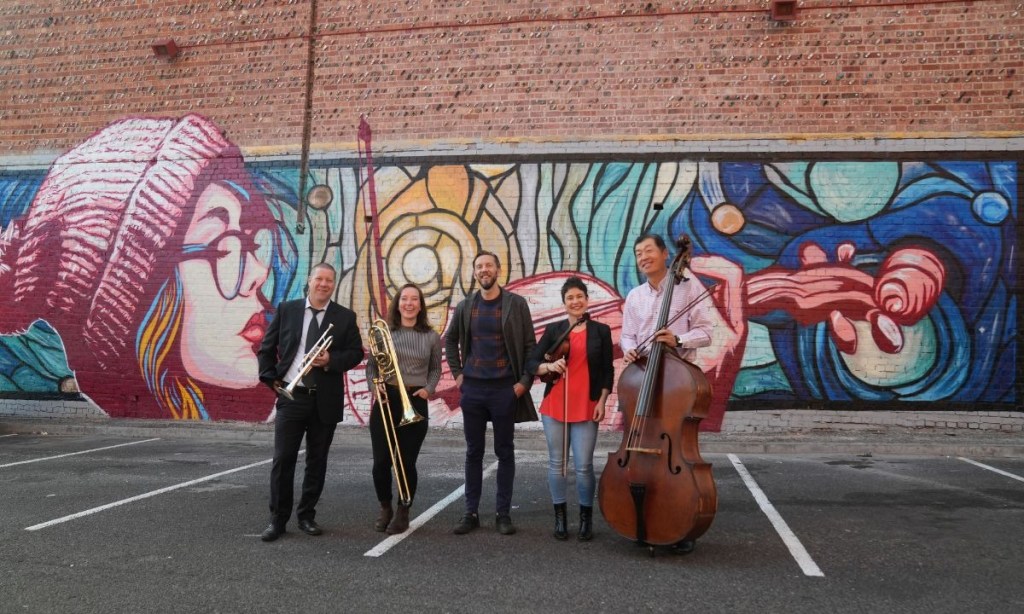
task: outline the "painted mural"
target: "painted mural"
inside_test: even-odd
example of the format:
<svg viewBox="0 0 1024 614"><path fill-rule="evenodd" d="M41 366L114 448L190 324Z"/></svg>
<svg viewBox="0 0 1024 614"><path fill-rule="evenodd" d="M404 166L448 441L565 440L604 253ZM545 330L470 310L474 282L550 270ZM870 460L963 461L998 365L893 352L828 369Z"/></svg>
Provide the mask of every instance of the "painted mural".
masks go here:
<svg viewBox="0 0 1024 614"><path fill-rule="evenodd" d="M317 160L306 179L322 196L299 212L299 161L244 161L238 149L206 118L188 116L178 119L129 119L115 123L56 160L48 170L0 173L0 394L26 396L82 392L112 416L263 421L272 417L273 394L257 382L255 351L274 304L301 294L310 265L327 260L341 272L337 300L353 308L366 326L401 285L411 281L424 289L431 323L442 332L455 305L473 289L472 256L482 248L501 256L504 286L528 297L538 332L563 314L558 289L566 275L581 274L590 286L592 316L609 324L617 341L623 298L640 280L631 254L634 237L651 230L669 238L685 232L695 240L691 271L714 288L714 344L696 357L714 386L712 413L701 427L717 431L726 411L762 407L819 407L851 402L875 409L932 409L945 406L1015 409L1018 163L995 160L639 160L388 163L374 167L369 156ZM458 419L458 394L447 372L430 407L434 426ZM365 423L370 402L362 370L349 372L350 419ZM611 411L606 426L614 428L621 415Z"/></svg>

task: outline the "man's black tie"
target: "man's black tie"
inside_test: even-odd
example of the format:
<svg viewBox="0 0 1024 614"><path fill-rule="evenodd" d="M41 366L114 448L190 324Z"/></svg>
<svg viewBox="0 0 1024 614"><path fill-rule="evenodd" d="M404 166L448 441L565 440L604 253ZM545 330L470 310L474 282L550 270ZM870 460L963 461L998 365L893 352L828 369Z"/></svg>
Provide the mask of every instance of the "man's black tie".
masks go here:
<svg viewBox="0 0 1024 614"><path fill-rule="evenodd" d="M307 308L313 312L313 314L308 325L304 352L308 353L312 349L319 337L319 324L316 317L324 310L320 309L316 309L312 307Z"/></svg>
<svg viewBox="0 0 1024 614"><path fill-rule="evenodd" d="M324 310L314 308L311 306L307 308L313 312L307 329L304 354L308 354L311 351L318 340L320 327L316 317ZM302 381L304 386L311 388L315 386L314 380L310 370Z"/></svg>

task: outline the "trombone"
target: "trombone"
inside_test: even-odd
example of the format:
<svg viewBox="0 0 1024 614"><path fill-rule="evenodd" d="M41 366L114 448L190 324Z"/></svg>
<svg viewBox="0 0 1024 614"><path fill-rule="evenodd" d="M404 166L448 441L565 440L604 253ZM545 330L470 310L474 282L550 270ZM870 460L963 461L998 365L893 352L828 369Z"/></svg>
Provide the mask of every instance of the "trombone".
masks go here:
<svg viewBox="0 0 1024 614"><path fill-rule="evenodd" d="M290 400L294 400L293 392L296 386L310 370L315 359L320 353L328 350L333 341L333 336L329 337L327 335L333 327L333 323L328 323L327 327L315 345L304 355L300 364L299 374L286 388L276 387L276 391Z"/></svg>
<svg viewBox="0 0 1024 614"><path fill-rule="evenodd" d="M414 410L409 398L398 365L398 359L388 324L383 319L377 318L373 323L369 331L369 348L377 367L377 373L373 380L380 409L382 422L394 473L399 503L406 506L411 505L411 492L400 451L397 428L418 422L425 418ZM397 427L392 418L391 407L386 388L386 381L394 376L402 405L402 418Z"/></svg>

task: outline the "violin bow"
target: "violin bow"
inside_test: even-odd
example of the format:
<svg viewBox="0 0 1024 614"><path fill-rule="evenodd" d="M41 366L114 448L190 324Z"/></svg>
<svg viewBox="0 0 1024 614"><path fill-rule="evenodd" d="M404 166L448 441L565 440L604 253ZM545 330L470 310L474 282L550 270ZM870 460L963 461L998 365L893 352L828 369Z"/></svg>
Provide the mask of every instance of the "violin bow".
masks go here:
<svg viewBox="0 0 1024 614"><path fill-rule="evenodd" d="M716 283L707 288L699 295L682 308L679 312L674 315L666 322L665 327L669 326L691 310L702 301L710 296L719 285ZM658 331L655 331L637 345L636 349L639 354L643 354L646 350L648 345Z"/></svg>

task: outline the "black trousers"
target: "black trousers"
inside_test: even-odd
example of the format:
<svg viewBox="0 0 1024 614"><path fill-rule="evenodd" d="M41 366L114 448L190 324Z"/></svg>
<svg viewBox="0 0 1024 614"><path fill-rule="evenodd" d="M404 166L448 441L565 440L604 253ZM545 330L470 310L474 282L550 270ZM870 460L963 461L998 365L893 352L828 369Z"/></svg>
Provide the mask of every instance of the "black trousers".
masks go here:
<svg viewBox="0 0 1024 614"><path fill-rule="evenodd" d="M271 490L270 501L271 521L283 528L291 516L294 497L294 477L298 454L304 436L306 440L305 472L302 484L302 491L296 513L299 520L314 520L315 508L323 490L326 476L328 452L333 440L336 424L325 424L319 419L314 396L296 392L294 402L282 397L278 399L275 424L274 455L271 472Z"/></svg>
<svg viewBox="0 0 1024 614"><path fill-rule="evenodd" d="M414 497L418 481L416 465L417 459L428 430L428 423L426 419L409 425L397 427L403 416L403 410L398 388L386 385L391 412L391 422L397 430L399 451L409 487L410 499ZM372 475L377 499L383 503L392 501L393 469L379 403L375 402L371 412L369 428L371 439L373 459ZM414 395L408 393L413 409L421 416L428 418L428 404L426 400Z"/></svg>

